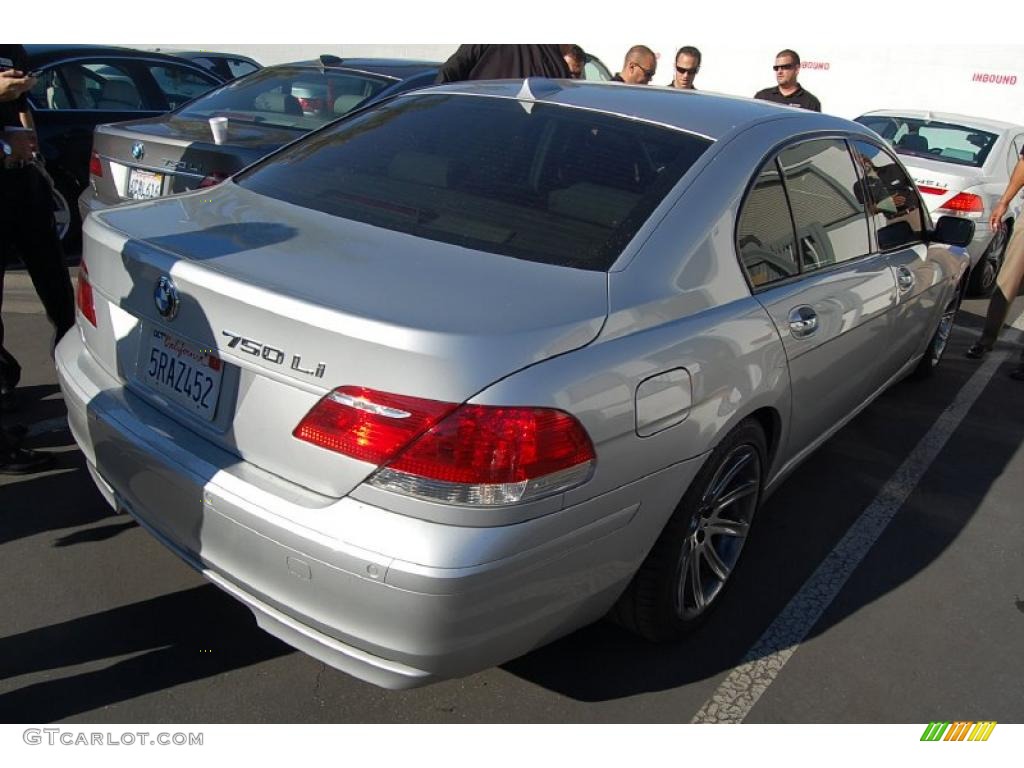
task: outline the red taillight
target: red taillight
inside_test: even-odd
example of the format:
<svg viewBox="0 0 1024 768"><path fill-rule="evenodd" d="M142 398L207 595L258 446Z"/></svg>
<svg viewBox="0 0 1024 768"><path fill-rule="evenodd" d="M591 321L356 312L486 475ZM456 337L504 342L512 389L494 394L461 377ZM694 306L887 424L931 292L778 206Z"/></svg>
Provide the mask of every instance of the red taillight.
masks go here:
<svg viewBox="0 0 1024 768"><path fill-rule="evenodd" d="M308 98L298 97L297 100L303 111L307 113L311 113L320 112L324 106L324 100L320 98Z"/></svg>
<svg viewBox="0 0 1024 768"><path fill-rule="evenodd" d="M229 177L228 173L218 171L214 171L206 176L200 183L198 188L209 188L218 185Z"/></svg>
<svg viewBox="0 0 1024 768"><path fill-rule="evenodd" d="M93 293L85 261L83 260L80 265L77 281L76 294L76 305L83 316L95 327L97 326L97 320L95 310Z"/></svg>
<svg viewBox="0 0 1024 768"><path fill-rule="evenodd" d="M949 189L924 185L918 185L919 191L924 194L941 195L948 193Z"/></svg>
<svg viewBox="0 0 1024 768"><path fill-rule="evenodd" d="M97 177L103 177L103 169L101 160L97 152L91 152L89 167L89 175Z"/></svg>
<svg viewBox="0 0 1024 768"><path fill-rule="evenodd" d="M365 388L347 386L336 389L323 398L303 419L292 434L297 438L369 463L380 465L386 463L401 449L452 410L456 406L447 403L384 393Z"/></svg>
<svg viewBox="0 0 1024 768"><path fill-rule="evenodd" d="M395 395L357 387L341 387L319 402L294 431L295 437L383 467L369 482L383 488L448 503L488 506L520 502L564 491L588 479L595 456L593 445L581 424L571 415L557 409L453 404Z"/></svg>
<svg viewBox="0 0 1024 768"><path fill-rule="evenodd" d="M984 204L982 198L977 195L965 192L961 192L942 205L939 210L949 210L957 212L972 213L982 213L984 210Z"/></svg>

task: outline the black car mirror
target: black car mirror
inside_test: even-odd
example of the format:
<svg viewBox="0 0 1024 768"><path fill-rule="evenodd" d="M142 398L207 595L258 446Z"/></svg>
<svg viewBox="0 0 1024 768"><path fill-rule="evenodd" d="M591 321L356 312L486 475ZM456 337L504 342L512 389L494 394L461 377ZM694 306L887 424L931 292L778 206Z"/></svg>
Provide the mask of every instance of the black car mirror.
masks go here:
<svg viewBox="0 0 1024 768"><path fill-rule="evenodd" d="M952 216L942 216L937 221L934 231L929 240L955 246L965 247L972 241L975 231L975 223L970 220Z"/></svg>
<svg viewBox="0 0 1024 768"><path fill-rule="evenodd" d="M885 251L893 249L907 244L919 239L910 224L904 220L900 220L880 228L877 233L878 246L880 250Z"/></svg>

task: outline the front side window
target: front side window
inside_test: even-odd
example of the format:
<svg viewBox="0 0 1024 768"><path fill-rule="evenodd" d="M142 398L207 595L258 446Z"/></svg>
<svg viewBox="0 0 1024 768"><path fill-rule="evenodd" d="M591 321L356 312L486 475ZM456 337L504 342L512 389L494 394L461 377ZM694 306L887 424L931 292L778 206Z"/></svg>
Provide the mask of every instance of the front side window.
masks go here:
<svg viewBox="0 0 1024 768"><path fill-rule="evenodd" d="M658 204L712 142L685 132L597 112L508 99L441 94L395 99L314 134L234 178L238 184L257 193L328 214L419 237L527 260L593 270L607 270Z"/></svg>
<svg viewBox="0 0 1024 768"><path fill-rule="evenodd" d="M858 194L860 181L844 140L823 139L803 142L782 151L778 157L794 220L801 271L815 270L860 257L871 251L863 199Z"/></svg>
<svg viewBox="0 0 1024 768"><path fill-rule="evenodd" d="M149 69L167 101L169 108L174 109L191 100L208 92L219 84L215 78L191 69L170 64L168 65L150 65Z"/></svg>
<svg viewBox="0 0 1024 768"><path fill-rule="evenodd" d="M861 167L863 178L858 184L857 195L865 204L873 219L880 247L885 250L923 240L927 223L922 202L912 181L894 157L877 146L863 141L854 141L853 145L854 155Z"/></svg>

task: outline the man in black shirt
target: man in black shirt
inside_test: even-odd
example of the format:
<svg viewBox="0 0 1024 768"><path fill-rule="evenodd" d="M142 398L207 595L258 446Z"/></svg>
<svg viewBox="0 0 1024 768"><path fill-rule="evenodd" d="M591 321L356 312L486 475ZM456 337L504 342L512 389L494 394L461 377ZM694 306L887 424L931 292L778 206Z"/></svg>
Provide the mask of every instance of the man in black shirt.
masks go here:
<svg viewBox="0 0 1024 768"><path fill-rule="evenodd" d="M530 77L570 78L570 70L563 57L560 45L534 44L513 45L497 44L462 44L440 69L435 82L442 83L466 80L519 79Z"/></svg>
<svg viewBox="0 0 1024 768"><path fill-rule="evenodd" d="M819 100L812 94L801 87L797 79L800 68L800 57L796 52L790 49L785 49L777 54L773 67L778 85L773 88L767 88L757 92L753 98L796 107L821 112L821 105Z"/></svg>
<svg viewBox="0 0 1024 768"><path fill-rule="evenodd" d="M35 83L35 79L27 76L27 57L21 45L0 44L0 304L3 296L3 277L12 246L17 247L50 318L57 328L58 338L74 325L74 305L72 289L55 229L49 183L33 163L37 142L25 94ZM52 455L21 449L18 444L23 433L9 428L5 429L0 422L0 474L22 474L40 470L52 463ZM20 366L3 346L3 323L0 314L0 413L10 404L12 391L20 375Z"/></svg>

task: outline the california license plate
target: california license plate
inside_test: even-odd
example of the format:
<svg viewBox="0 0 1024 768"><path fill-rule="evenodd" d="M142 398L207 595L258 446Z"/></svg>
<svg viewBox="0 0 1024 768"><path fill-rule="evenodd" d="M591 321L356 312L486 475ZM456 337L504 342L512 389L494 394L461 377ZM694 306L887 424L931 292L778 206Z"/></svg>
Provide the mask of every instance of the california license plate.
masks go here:
<svg viewBox="0 0 1024 768"><path fill-rule="evenodd" d="M163 174L135 168L129 170L128 191L128 197L132 199L149 199L161 196L164 178Z"/></svg>
<svg viewBox="0 0 1024 768"><path fill-rule="evenodd" d="M211 420L215 417L224 363L210 350L202 348L160 329L153 328L150 333L148 344L143 345L140 360L140 375L148 385L171 401L178 404L206 420Z"/></svg>

